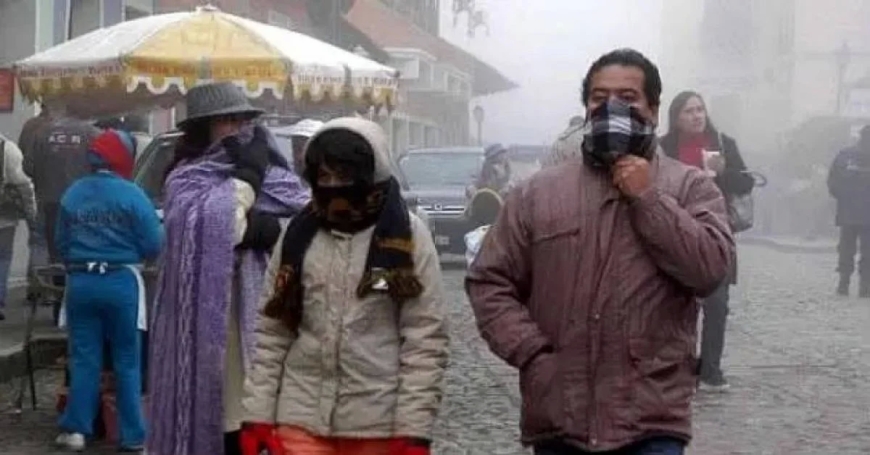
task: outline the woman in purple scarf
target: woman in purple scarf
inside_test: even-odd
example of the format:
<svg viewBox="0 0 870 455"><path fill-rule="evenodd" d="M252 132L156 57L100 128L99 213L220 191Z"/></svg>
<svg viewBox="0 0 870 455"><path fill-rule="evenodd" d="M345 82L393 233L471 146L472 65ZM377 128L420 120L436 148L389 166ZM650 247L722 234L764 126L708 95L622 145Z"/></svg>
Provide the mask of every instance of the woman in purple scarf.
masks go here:
<svg viewBox="0 0 870 455"><path fill-rule="evenodd" d="M250 122L263 112L252 107L238 87L227 83L196 87L187 94L187 119L178 126L184 132L165 183L164 221L167 241L153 314L149 363L149 452L164 455L231 455L239 453L238 435L241 425L241 398L245 368L249 359L256 307L269 254L280 233L279 219L292 217L308 202L309 196L267 130Z"/></svg>

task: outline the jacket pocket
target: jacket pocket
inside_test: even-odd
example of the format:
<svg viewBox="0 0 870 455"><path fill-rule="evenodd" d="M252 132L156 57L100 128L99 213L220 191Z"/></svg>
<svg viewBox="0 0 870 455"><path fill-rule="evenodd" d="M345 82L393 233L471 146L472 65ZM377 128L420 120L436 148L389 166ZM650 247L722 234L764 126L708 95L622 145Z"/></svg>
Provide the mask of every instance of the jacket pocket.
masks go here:
<svg viewBox="0 0 870 455"><path fill-rule="evenodd" d="M629 353L635 374L632 386L635 405L637 409L637 422L641 425L649 424L660 425L687 421L691 415L691 401L695 391L697 362L692 345L682 340L660 340L644 338L632 338L629 343Z"/></svg>
<svg viewBox="0 0 870 455"><path fill-rule="evenodd" d="M556 383L558 375L558 363L556 354L544 354L540 355L520 373L520 386L522 397L521 425L524 435L528 437L553 432L560 427L559 419L561 402L561 390Z"/></svg>

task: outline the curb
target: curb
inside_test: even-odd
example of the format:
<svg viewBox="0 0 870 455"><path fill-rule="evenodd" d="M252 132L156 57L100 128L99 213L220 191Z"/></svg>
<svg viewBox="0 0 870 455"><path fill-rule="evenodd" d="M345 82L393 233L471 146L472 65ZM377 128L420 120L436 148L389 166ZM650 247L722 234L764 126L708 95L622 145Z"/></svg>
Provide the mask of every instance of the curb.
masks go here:
<svg viewBox="0 0 870 455"><path fill-rule="evenodd" d="M818 245L808 244L790 243L770 238L757 236L741 236L737 238L738 244L754 245L763 246L782 252L789 253L827 254L833 254L837 252L837 247L834 245Z"/></svg>

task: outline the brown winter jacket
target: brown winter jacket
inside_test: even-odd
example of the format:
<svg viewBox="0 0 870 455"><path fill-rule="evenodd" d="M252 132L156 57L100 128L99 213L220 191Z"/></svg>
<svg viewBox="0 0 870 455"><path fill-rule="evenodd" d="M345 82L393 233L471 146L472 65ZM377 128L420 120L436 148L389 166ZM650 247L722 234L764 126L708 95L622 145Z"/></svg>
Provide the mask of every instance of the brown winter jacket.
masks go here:
<svg viewBox="0 0 870 455"><path fill-rule="evenodd" d="M601 451L619 448L653 435L672 435L688 441L691 435L690 403L696 380L696 327L699 308L697 298L711 293L723 280L731 267L735 246L728 225L724 199L713 181L679 162L662 156L653 159L654 187L640 198L629 202L613 186L609 178L585 166L578 159L540 172L510 194L496 224L490 229L480 254L470 270L465 284L482 335L496 355L520 370L523 443L529 444L548 439L562 439L585 450Z"/></svg>

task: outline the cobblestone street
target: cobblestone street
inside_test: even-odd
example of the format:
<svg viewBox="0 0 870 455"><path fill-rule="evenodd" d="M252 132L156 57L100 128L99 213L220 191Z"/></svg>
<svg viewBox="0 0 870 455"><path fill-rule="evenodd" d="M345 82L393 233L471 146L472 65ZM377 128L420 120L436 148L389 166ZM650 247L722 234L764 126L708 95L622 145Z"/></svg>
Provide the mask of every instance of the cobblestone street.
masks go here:
<svg viewBox="0 0 870 455"><path fill-rule="evenodd" d="M732 384L731 393L717 396L701 395L696 401L695 440L689 452L693 455L719 455L730 454L773 455L870 454L870 301L833 297L835 257L828 254L790 254L759 246L742 246L739 285L732 293L732 308L725 365ZM478 336L462 287L463 269L444 272L451 314L453 355L441 420L436 431L438 455L525 455L518 442L518 390L514 372L491 355ZM0 454L36 455L50 452L45 443L55 435L52 395L59 377L57 373L40 374L41 410L13 417L8 411L13 389L10 384L0 385Z"/></svg>

